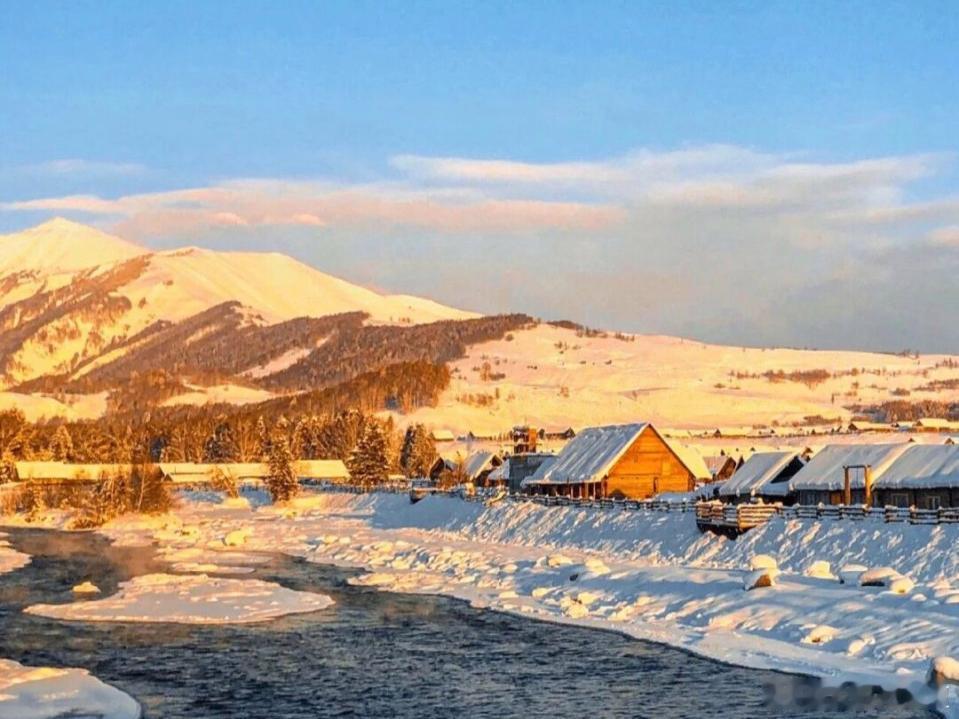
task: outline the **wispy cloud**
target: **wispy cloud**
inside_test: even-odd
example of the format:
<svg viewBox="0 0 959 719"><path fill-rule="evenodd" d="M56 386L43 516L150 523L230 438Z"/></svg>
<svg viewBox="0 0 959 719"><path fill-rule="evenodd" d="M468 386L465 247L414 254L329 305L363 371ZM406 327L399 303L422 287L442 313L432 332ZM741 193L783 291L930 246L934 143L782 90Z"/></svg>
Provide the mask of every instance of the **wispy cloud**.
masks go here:
<svg viewBox="0 0 959 719"><path fill-rule="evenodd" d="M20 169L28 174L63 177L84 177L88 178L105 177L127 177L145 174L147 170L146 166L136 163L100 161L77 158L63 158L24 166Z"/></svg>
<svg viewBox="0 0 959 719"><path fill-rule="evenodd" d="M934 300L959 294L945 268L959 264L959 194L929 192L953 166L950 155L922 154L827 162L798 153L772 153L728 145L704 145L664 151L640 150L606 160L539 163L518 160L399 155L376 182L352 183L336 179L240 178L194 187L108 197L83 194L30 199L0 205L1 211L46 211L92 218L117 232L141 240L202 242L205 235L253 246L282 243L288 235L314 242L316 263L387 287L403 262L402 289L435 295L439 272L458 279L441 299L471 307L489 300L488 310L520 309L631 329L691 334L714 340L843 346L852 336L859 345L893 350L910 344L908 328L882 318L899 316L873 292ZM524 280L517 284L509 262L522 263ZM469 283L462 276L464 262L471 268ZM843 288L856 288L852 296L842 301ZM856 326L856 311L870 320ZM800 320L803 316L825 318L819 323ZM299 228L297 232L274 232L278 228ZM386 247L393 261L381 261Z"/></svg>

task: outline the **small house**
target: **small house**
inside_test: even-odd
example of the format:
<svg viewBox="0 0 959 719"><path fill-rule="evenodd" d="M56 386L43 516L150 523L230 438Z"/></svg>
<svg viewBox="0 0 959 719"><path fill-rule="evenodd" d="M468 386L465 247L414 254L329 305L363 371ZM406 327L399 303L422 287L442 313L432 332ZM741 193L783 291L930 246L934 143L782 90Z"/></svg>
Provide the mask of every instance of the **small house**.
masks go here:
<svg viewBox="0 0 959 719"><path fill-rule="evenodd" d="M703 458L706 466L710 474L710 482L723 482L727 480L736 472L738 465L736 459L729 455L721 454L722 455L707 456Z"/></svg>
<svg viewBox="0 0 959 719"><path fill-rule="evenodd" d="M431 436L434 442L440 443L451 442L455 441L455 435L450 429L433 429L431 432Z"/></svg>
<svg viewBox="0 0 959 719"><path fill-rule="evenodd" d="M323 460L301 460L295 463L297 474L300 480L308 483L315 482L325 482L337 484L350 483L350 474L343 460L333 459L325 459Z"/></svg>
<svg viewBox="0 0 959 719"><path fill-rule="evenodd" d="M446 476L455 475L458 469L458 463L452 459L439 456L431 466L428 474L430 479L435 482Z"/></svg>
<svg viewBox="0 0 959 719"><path fill-rule="evenodd" d="M17 479L22 482L30 481L40 483L75 483L94 482L104 478L130 474L133 466L129 464L89 463L68 463L56 461L18 461L14 463Z"/></svg>
<svg viewBox="0 0 959 719"><path fill-rule="evenodd" d="M792 451L772 451L768 452L758 452L750 456L734 474L718 488L719 498L723 501L737 504L759 498L767 502L779 502L788 503L792 497L789 488L789 481L804 465L799 453Z"/></svg>
<svg viewBox="0 0 959 719"><path fill-rule="evenodd" d="M878 506L915 507L927 509L937 509L941 507L959 507L959 445L912 445L879 477L874 480L873 488L874 504Z"/></svg>
<svg viewBox="0 0 959 719"><path fill-rule="evenodd" d="M959 422L955 422L944 418L922 418L917 420L913 424L913 429L917 431L926 432L937 432L954 431L959 429Z"/></svg>
<svg viewBox="0 0 959 719"><path fill-rule="evenodd" d="M534 493L567 496L578 498L617 498L644 499L663 492L687 492L694 489L697 475L649 422L584 429L571 439L548 466L542 467L525 482L525 487Z"/></svg>
<svg viewBox="0 0 959 719"><path fill-rule="evenodd" d="M798 471L789 483L790 491L797 493L799 503L805 505L830 504L871 504L873 485L899 456L909 448L909 443L893 444L842 444L828 445L814 455L804 467Z"/></svg>
<svg viewBox="0 0 959 719"><path fill-rule="evenodd" d="M474 452L467 456L462 465L462 471L464 479L475 484L482 484L493 470L500 466L503 462L502 458L494 452L487 450L480 450Z"/></svg>

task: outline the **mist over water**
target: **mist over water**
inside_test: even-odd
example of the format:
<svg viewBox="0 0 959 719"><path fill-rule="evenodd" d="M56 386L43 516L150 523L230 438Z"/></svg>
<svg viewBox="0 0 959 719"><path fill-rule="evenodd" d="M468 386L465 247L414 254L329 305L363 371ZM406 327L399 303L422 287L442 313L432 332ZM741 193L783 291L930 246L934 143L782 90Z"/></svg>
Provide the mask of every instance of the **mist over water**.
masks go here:
<svg viewBox="0 0 959 719"><path fill-rule="evenodd" d="M67 623L24 614L21 610L32 603L73 601L71 586L90 579L108 595L126 578L164 568L149 548L115 548L96 534L11 529L12 544L33 556L30 566L0 577L0 656L31 665L80 666L140 700L147 718L252 717L291 719L322 717L583 717L727 717L733 719L764 717L927 717L933 714L904 696L851 687L827 691L805 678L727 666L664 647L601 631L543 623L477 609L447 598L385 593L347 584L351 571L279 556L258 568L254 576L295 589L329 594L337 603L330 609L255 625L195 626L169 624Z"/></svg>

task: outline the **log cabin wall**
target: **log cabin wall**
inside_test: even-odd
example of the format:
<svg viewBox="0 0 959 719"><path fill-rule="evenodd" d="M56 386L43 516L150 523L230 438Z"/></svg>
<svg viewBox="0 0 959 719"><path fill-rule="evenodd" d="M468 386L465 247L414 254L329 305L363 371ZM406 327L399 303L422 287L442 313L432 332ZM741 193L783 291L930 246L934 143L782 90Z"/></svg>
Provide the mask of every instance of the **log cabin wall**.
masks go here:
<svg viewBox="0 0 959 719"><path fill-rule="evenodd" d="M604 484L604 495L608 497L635 499L645 499L664 492L686 492L694 489L694 479L691 472L687 469L655 431L647 427L636 439L625 453L609 472Z"/></svg>

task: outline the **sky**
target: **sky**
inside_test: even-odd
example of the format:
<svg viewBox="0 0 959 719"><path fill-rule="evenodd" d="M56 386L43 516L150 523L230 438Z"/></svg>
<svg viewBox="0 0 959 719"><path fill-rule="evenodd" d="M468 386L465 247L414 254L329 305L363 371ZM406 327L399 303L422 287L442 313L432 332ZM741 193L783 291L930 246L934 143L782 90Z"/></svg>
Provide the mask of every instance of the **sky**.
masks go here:
<svg viewBox="0 0 959 719"><path fill-rule="evenodd" d="M959 139L959 6L948 2L482 2L174 2L0 2L0 232L13 232L57 215L89 223L149 246L283 251L326 271L377 289L418 294L481 312L519 311L619 330L682 335L731 344L959 352L959 326L950 315L959 304Z"/></svg>

